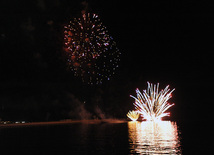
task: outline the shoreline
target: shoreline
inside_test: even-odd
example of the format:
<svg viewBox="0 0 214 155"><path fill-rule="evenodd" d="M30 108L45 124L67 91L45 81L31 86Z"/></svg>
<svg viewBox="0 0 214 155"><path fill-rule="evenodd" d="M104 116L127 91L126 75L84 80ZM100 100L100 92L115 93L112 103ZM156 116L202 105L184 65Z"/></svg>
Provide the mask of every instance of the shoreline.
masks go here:
<svg viewBox="0 0 214 155"><path fill-rule="evenodd" d="M32 126L41 126L58 125L62 125L78 123L92 124L107 123L124 123L128 122L127 120L123 119L99 119L101 120L97 119L98 120L94 119L90 119L92 120L64 120L56 121L40 122L35 122L19 123L4 124L0 124L0 128L9 127L23 127L27 126L25 127Z"/></svg>

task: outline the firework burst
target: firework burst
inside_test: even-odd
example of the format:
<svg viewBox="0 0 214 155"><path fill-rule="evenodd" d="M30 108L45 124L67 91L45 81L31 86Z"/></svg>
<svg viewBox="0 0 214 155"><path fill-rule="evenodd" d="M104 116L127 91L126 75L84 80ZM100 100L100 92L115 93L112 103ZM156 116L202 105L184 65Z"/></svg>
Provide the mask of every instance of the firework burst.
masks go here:
<svg viewBox="0 0 214 155"><path fill-rule="evenodd" d="M136 89L137 97L135 97L131 95L129 96L135 99L135 101L134 105L137 110L137 112L141 114L144 119L149 120L153 120L153 121L157 120L161 120L162 117L168 116L170 115L169 111L168 113L165 113L170 107L174 105L175 104L169 104L168 101L172 96L171 93L176 89L174 89L170 91L169 86L169 85L165 87L166 88L160 91L159 90L159 82L156 86L156 84L153 85L151 82L151 85L148 81L148 86L147 90L144 90L142 94L139 90L140 89Z"/></svg>
<svg viewBox="0 0 214 155"><path fill-rule="evenodd" d="M132 121L136 121L139 117L139 113L133 110L131 111L129 111L127 115L127 117L131 119Z"/></svg>
<svg viewBox="0 0 214 155"><path fill-rule="evenodd" d="M67 61L69 68L73 71L75 76L81 77L82 81L91 84L101 84L105 79L109 80L115 72L115 71L118 66L120 52L116 46L116 44L112 37L108 34L108 30L103 24L97 14L91 13L84 13L78 18L73 18L68 25L64 26L64 50L67 57Z"/></svg>

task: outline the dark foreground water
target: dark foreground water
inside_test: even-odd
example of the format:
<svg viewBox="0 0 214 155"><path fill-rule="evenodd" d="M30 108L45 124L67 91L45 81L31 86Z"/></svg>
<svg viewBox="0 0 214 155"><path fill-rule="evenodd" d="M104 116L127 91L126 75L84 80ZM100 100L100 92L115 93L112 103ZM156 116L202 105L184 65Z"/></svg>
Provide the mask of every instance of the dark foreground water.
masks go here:
<svg viewBox="0 0 214 155"><path fill-rule="evenodd" d="M213 142L204 143L207 137L204 137L204 134L200 132L201 127L197 129L197 132L193 131L194 125L187 126L185 130L185 123L181 123L168 121L164 121L159 123L145 122L101 123L97 123L93 122L89 123L78 123L59 125L18 127L0 128L0 141L1 155L6 154L28 154L47 155L58 154L62 155L83 154L96 154L100 155L105 154L109 155L114 154L119 154L123 155L128 154L199 154L207 152L210 147L208 145Z"/></svg>

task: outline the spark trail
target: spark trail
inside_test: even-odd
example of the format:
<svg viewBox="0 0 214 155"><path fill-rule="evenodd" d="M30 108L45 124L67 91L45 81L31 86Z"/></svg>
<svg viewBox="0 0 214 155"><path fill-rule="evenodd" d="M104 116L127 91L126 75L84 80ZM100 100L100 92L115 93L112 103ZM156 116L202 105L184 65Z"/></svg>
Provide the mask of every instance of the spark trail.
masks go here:
<svg viewBox="0 0 214 155"><path fill-rule="evenodd" d="M137 112L142 115L143 118L147 120L153 120L151 121L162 120L160 119L166 116L168 116L171 114L168 112L166 112L169 108L173 106L175 104L169 104L168 101L172 96L171 93L176 89L171 90L169 89L169 85L165 87L166 88L159 91L159 82L156 86L156 84L153 85L151 82L151 85L148 81L148 86L147 90L144 90L142 94L137 87L137 90L136 88L137 98L131 95L129 96L135 99L134 107L135 106Z"/></svg>

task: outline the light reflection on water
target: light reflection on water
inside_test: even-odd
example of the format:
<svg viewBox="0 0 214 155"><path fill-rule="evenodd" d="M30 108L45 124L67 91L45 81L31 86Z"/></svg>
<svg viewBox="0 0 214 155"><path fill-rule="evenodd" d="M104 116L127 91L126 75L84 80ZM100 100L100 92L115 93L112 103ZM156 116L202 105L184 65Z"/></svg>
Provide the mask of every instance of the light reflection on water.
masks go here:
<svg viewBox="0 0 214 155"><path fill-rule="evenodd" d="M129 139L129 144L130 148L129 149L131 154L136 154L134 153L141 154L181 154L180 140L178 132L178 130L176 122L166 121L160 121L156 122L148 121L144 122L133 121L129 122L128 121Z"/></svg>

